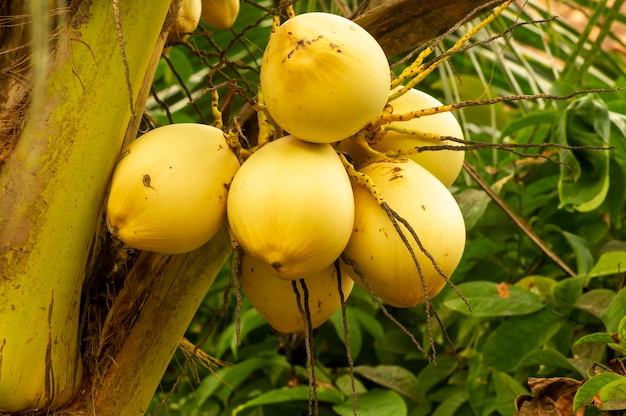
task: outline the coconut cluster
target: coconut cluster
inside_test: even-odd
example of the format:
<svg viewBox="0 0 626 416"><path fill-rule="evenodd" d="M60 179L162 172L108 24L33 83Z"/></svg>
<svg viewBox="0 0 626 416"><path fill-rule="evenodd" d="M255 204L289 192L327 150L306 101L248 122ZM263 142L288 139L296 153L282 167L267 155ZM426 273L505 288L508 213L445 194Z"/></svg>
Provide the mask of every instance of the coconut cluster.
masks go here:
<svg viewBox="0 0 626 416"><path fill-rule="evenodd" d="M368 151L351 140L383 114L400 114L443 105L433 98L415 89L389 102L391 73L384 51L369 33L348 19L325 13L308 13L289 18L271 36L262 60L261 87L266 114L285 134L255 150L240 166L219 129L197 125L173 125L152 130L131 145L114 172L107 210L108 228L129 246L164 253L178 253L195 249L209 240L226 221L234 241L243 249L240 283L249 301L276 330L286 333L306 331L306 324L315 329L337 311L356 283L389 304L399 307L414 307L439 293L460 261L465 246L465 228L462 214L448 187L460 173L464 152L451 149L413 153L409 150L442 144L441 140L427 139L433 135L462 138L462 131L452 115L445 113L390 123ZM370 156L387 151L410 156L391 158ZM432 135L412 134L408 130Z"/></svg>
<svg viewBox="0 0 626 416"><path fill-rule="evenodd" d="M166 39L166 44L171 45L185 41L201 22L211 28L226 30L232 27L239 13L240 7L240 0L181 0L179 6L175 19Z"/></svg>

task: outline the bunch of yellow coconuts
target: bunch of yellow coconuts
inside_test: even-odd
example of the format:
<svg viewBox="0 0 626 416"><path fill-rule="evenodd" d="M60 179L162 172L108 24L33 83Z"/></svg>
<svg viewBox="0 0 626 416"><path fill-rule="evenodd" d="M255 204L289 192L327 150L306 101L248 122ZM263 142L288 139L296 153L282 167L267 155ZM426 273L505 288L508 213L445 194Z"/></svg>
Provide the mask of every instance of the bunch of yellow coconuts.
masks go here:
<svg viewBox="0 0 626 416"><path fill-rule="evenodd" d="M350 20L328 13L306 13L290 18L273 32L264 54L261 69L261 88L266 113L277 127L288 133L258 148L241 164L229 147L221 129L199 124L176 124L153 129L132 143L125 151L113 175L107 207L107 223L111 232L130 247L170 254L192 251L208 241L227 220L233 238L243 250L240 280L244 292L254 306L276 330L286 333L306 331L304 316L313 329L326 321L349 295L355 282L388 304L398 307L414 307L439 293L461 259L465 243L465 228L461 211L448 189L460 172L465 152L449 150L410 152L414 148L457 143L428 140L413 131L462 138L462 130L452 115L446 112L382 125L385 131L371 148L357 144L357 139L371 122L389 114L401 114L442 105L439 101L413 88L391 102L391 73L385 53L370 34ZM386 151L410 154L406 157L384 157Z"/></svg>
<svg viewBox="0 0 626 416"><path fill-rule="evenodd" d="M172 26L169 31L167 39L167 44L174 44L186 40L189 36L197 27L200 21L210 27L223 30L230 29L233 25L239 13L240 7L240 0L180 0L176 16Z"/></svg>

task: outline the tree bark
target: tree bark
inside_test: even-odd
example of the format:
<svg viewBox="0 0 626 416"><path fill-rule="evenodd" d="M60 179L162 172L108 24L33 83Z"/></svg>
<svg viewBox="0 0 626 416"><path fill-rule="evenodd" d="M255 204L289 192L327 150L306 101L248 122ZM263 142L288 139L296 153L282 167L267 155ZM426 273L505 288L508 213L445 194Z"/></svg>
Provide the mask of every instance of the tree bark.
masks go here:
<svg viewBox="0 0 626 416"><path fill-rule="evenodd" d="M353 20L371 33L381 45L388 57L392 57L438 37L472 13L476 15L500 4L504 0L442 0L427 2L415 0L370 0L363 3L356 12Z"/></svg>

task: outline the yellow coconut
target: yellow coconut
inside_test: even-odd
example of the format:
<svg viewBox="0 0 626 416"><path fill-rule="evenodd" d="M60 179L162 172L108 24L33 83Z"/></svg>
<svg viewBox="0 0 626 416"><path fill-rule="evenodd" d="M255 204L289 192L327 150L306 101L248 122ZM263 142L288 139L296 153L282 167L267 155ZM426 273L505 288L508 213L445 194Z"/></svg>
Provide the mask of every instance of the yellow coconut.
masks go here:
<svg viewBox="0 0 626 416"><path fill-rule="evenodd" d="M189 37L189 34L195 30L199 23L202 10L202 0L181 0L180 7L173 26L168 34L167 40L167 44L172 44L184 41Z"/></svg>
<svg viewBox="0 0 626 416"><path fill-rule="evenodd" d="M422 166L434 175L447 187L451 185L460 173L463 164L465 151L438 150L434 151L423 151L407 156ZM444 112L436 114L412 119L407 121L390 123L390 127L413 131L436 134L440 136L447 136L459 139L464 139L462 128L452 113L448 112ZM417 136L389 130L381 141L372 147L380 151L401 150L405 151L413 148L443 145L452 146L463 146L460 143L448 140L441 141L422 138ZM405 94L390 102L394 114L403 114L419 110L442 106L441 102L428 94L416 89L410 89Z"/></svg>
<svg viewBox="0 0 626 416"><path fill-rule="evenodd" d="M388 216L376 202L368 190L356 185L354 191L356 209L354 231L344 253L346 257L355 262L376 295L391 305L399 307L413 307L424 302L424 284L430 298L438 294L446 283L429 258L414 240L405 226L400 226L409 241L421 269L422 277L407 248L401 240ZM462 214L454 198L445 186L425 169L410 159L403 162L376 162L359 170L370 177L390 207L394 210L412 226L425 250L445 275L449 277L458 265L464 250L466 232ZM362 281L352 270L351 275L357 283L363 285Z"/></svg>
<svg viewBox="0 0 626 416"><path fill-rule="evenodd" d="M211 27L224 30L229 29L232 27L239 13L240 7L240 0L202 0L202 11L201 18L202 22Z"/></svg>
<svg viewBox="0 0 626 416"><path fill-rule="evenodd" d="M349 178L338 156L329 144L305 142L292 136L287 136L268 143L249 157L237 173L231 185L228 200L228 218L232 233L238 243L250 254L262 260L273 269L278 276L285 279L297 279L308 273L319 271L333 262L343 251L351 234L354 217L354 202Z"/></svg>
<svg viewBox="0 0 626 416"><path fill-rule="evenodd" d="M307 141L328 143L341 140L357 132L382 111L389 96L390 71L386 56L379 44L367 31L348 19L332 14L316 12L297 15L283 23L270 38L263 57L260 80L264 101L271 116L282 128L295 136Z"/></svg>
<svg viewBox="0 0 626 416"><path fill-rule="evenodd" d="M228 146L222 131L211 126L189 123L170 125L151 130L129 145L115 169L112 179L107 205L107 223L109 230L126 244L133 248L168 254L176 254L193 250L209 240L225 222L227 189L239 166L239 162Z"/></svg>
<svg viewBox="0 0 626 416"><path fill-rule="evenodd" d="M304 291L299 280L290 281L281 279L274 274L263 262L249 255L243 254L240 282L244 293L254 307L274 329L283 333L302 333L306 329L293 286L295 282L300 298L300 305L304 309ZM339 293L338 274L333 264L315 273L305 275L303 279L308 293L308 304L312 328L317 328L332 316L335 312L341 308L341 298ZM341 269L341 283L344 300L348 298L354 284L353 280Z"/></svg>

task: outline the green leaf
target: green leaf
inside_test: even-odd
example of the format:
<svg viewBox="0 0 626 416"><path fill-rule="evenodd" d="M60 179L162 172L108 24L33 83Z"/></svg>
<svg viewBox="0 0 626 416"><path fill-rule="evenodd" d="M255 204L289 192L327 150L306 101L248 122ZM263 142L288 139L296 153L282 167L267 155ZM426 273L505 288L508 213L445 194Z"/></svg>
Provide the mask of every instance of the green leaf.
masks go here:
<svg viewBox="0 0 626 416"><path fill-rule="evenodd" d="M603 205L599 208L603 211L608 211L611 225L617 229L621 229L622 223L622 215L624 208L624 204L626 200L626 173L624 169L626 166L622 163L618 162L616 157L611 157L609 169L610 169L610 182L609 193L610 197L606 198ZM621 141L626 142L625 136L622 136ZM622 151L621 155L626 155Z"/></svg>
<svg viewBox="0 0 626 416"><path fill-rule="evenodd" d="M563 235L576 255L577 269L578 274L585 274L592 268L593 264L593 257L588 247L589 245L587 241L583 238L577 235L570 233L566 231L562 231Z"/></svg>
<svg viewBox="0 0 626 416"><path fill-rule="evenodd" d="M601 401L601 410L613 411L614 410L626 410L626 377L622 376L621 378L610 382L602 387L599 391L598 395Z"/></svg>
<svg viewBox="0 0 626 416"><path fill-rule="evenodd" d="M575 277L570 277L560 281L553 287L553 298L557 304L569 306L575 305L579 298L581 297L585 281L585 276L579 276Z"/></svg>
<svg viewBox="0 0 626 416"><path fill-rule="evenodd" d="M617 148L617 153L623 157L626 155L626 140L623 139L626 137L626 114L621 114L617 112L609 112L609 119L611 122L611 129L610 144ZM618 100L623 104L624 100Z"/></svg>
<svg viewBox="0 0 626 416"><path fill-rule="evenodd" d="M522 278L517 283L516 281L515 286L537 294L546 299L552 299L552 291L554 286L557 282L552 278L542 276L533 275Z"/></svg>
<svg viewBox="0 0 626 416"><path fill-rule="evenodd" d="M219 398L224 404L236 388L237 389L255 371L275 365L279 365L289 369L289 366L283 357L277 356L270 356L266 357L256 357L241 361L235 365L222 368L216 371L216 375L211 375L202 380L196 391L199 406L209 397Z"/></svg>
<svg viewBox="0 0 626 416"><path fill-rule="evenodd" d="M485 365L499 371L509 372L514 370L528 353L542 346L564 323L563 317L549 310L542 310L532 314L512 317L505 321L491 333L484 346L483 353Z"/></svg>
<svg viewBox="0 0 626 416"><path fill-rule="evenodd" d="M367 392L367 389L359 379L355 377L351 378L350 374L343 374L335 379L334 385L347 397L352 397L352 379L354 382L354 387L357 394L363 394Z"/></svg>
<svg viewBox="0 0 626 416"><path fill-rule="evenodd" d="M380 365L376 366L358 366L354 367L354 372L382 386L397 392L407 397L416 402L420 402L419 387L416 376L411 372L401 366L389 365Z"/></svg>
<svg viewBox="0 0 626 416"><path fill-rule="evenodd" d="M524 129L530 128L534 129L537 125L553 123L559 113L553 110L545 109L545 110L528 113L508 123L502 131L500 135L499 142L503 142L506 137Z"/></svg>
<svg viewBox="0 0 626 416"><path fill-rule="evenodd" d="M615 297L606 309L602 315L601 318L605 325L607 332L616 332L618 328L620 322L626 314L626 288L622 288Z"/></svg>
<svg viewBox="0 0 626 416"><path fill-rule="evenodd" d="M578 372L576 367L572 365L564 355L558 351L553 349L538 349L532 351L524 357L517 368L533 366L546 366L559 368L568 370Z"/></svg>
<svg viewBox="0 0 626 416"><path fill-rule="evenodd" d="M491 414L493 398L490 389L492 385L492 379L491 372L483 363L484 359L481 353L475 353L469 364L467 380L465 383L470 405L474 413L478 416L482 416Z"/></svg>
<svg viewBox="0 0 626 416"><path fill-rule="evenodd" d="M353 360L357 359L360 353L362 346L362 338L361 327L354 315L354 309L348 307L346 310L346 314L348 329L348 339L350 347L350 352ZM345 331L343 323L343 319L341 309L331 316L330 320L341 342L345 345Z"/></svg>
<svg viewBox="0 0 626 416"><path fill-rule="evenodd" d="M376 389L372 389L365 394L359 395L357 399L357 414L360 416L406 416L408 412L406 404L403 398L397 393L390 390ZM351 399L347 402L333 406L333 410L340 416L353 416L353 411Z"/></svg>
<svg viewBox="0 0 626 416"><path fill-rule="evenodd" d="M220 339L220 343L215 353L216 357L221 357L226 351L230 349L236 359L238 356L239 345L238 347L235 334L236 328L235 322L233 322L224 329L224 334ZM257 328L264 325L268 325L264 319L253 307L244 311L241 315L241 339L245 339L245 337L248 333Z"/></svg>
<svg viewBox="0 0 626 416"><path fill-rule="evenodd" d="M430 363L419 372L416 377L418 393L421 401L425 400L429 391L439 383L444 382L447 377L451 375L454 370L458 369L458 363L455 357L448 356L444 356L442 357L438 357L436 363Z"/></svg>
<svg viewBox="0 0 626 416"><path fill-rule="evenodd" d="M622 377L616 373L607 372L598 374L584 382L578 389L573 400L573 411L574 413L580 408L591 403L593 397L597 394L600 389L612 381L621 379Z"/></svg>
<svg viewBox="0 0 626 416"><path fill-rule="evenodd" d="M587 278L590 278L621 273L626 272L626 251L610 251L602 254L594 266L587 274Z"/></svg>
<svg viewBox="0 0 626 416"><path fill-rule="evenodd" d="M519 382L509 375L505 373L496 371L493 375L493 379L496 390L496 403L498 411L501 415L511 415L515 414L515 408L514 401L517 396L529 394L528 392Z"/></svg>
<svg viewBox="0 0 626 416"><path fill-rule="evenodd" d="M472 229L474 226L483 215L491 199L484 191L476 189L470 188L454 195L462 212L466 228L468 230Z"/></svg>
<svg viewBox="0 0 626 416"><path fill-rule="evenodd" d="M601 316L616 295L612 290L602 288L598 289L594 289L584 293L576 300L574 305L575 307L588 312L597 317L601 317Z"/></svg>
<svg viewBox="0 0 626 416"><path fill-rule="evenodd" d="M622 348L626 348L626 314L620 321L617 332L619 341L622 347Z"/></svg>
<svg viewBox="0 0 626 416"><path fill-rule="evenodd" d="M259 406L297 401L308 401L310 396L309 386L298 386L292 388L286 387L269 391L258 396L239 406L233 410L232 415L235 416L243 410ZM336 390L327 388L317 387L317 397L318 401L332 403L334 404L343 402L342 394Z"/></svg>
<svg viewBox="0 0 626 416"><path fill-rule="evenodd" d="M560 153L560 175L559 186L560 208L572 208L582 212L586 212L596 209L604 200L607 194L609 186L609 152L600 150L570 150L562 149ZM587 95L582 98L573 102L557 117L553 131L556 142L562 145L579 146L608 146L610 129L609 112L604 102L595 95Z"/></svg>
<svg viewBox="0 0 626 416"><path fill-rule="evenodd" d="M572 346L575 346L587 343L601 343L606 344L614 342L614 340L610 334L606 332L599 332L597 333L589 334L582 337L577 340Z"/></svg>
<svg viewBox="0 0 626 416"><path fill-rule="evenodd" d="M489 317L522 315L532 313L545 307L543 299L539 296L527 290L503 283L499 287L498 283L479 281L477 282L471 282L458 285L458 289L464 296L470 304L471 308L471 315L478 317ZM469 315L469 313L466 303L453 291L448 291L442 303L450 309Z"/></svg>
<svg viewBox="0 0 626 416"><path fill-rule="evenodd" d="M382 324L376 319L376 317L369 313L357 308L352 308L352 311L362 330L368 333L376 340L384 340L385 334Z"/></svg>
<svg viewBox="0 0 626 416"><path fill-rule="evenodd" d="M468 401L468 393L464 390L458 390L448 395L445 400L442 401L432 414L432 416L447 416L454 415L462 405Z"/></svg>

